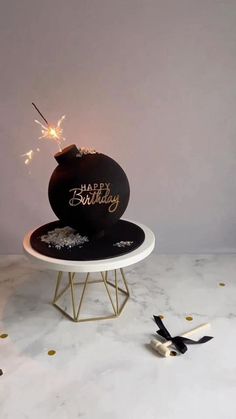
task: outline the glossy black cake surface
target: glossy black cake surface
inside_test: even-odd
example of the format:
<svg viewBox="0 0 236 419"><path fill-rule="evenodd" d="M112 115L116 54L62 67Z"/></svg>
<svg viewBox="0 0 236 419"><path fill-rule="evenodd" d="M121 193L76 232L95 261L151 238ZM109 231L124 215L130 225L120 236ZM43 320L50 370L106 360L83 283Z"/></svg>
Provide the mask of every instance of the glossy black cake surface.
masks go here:
<svg viewBox="0 0 236 419"><path fill-rule="evenodd" d="M121 218L128 204L130 193L129 183L126 175L123 169L112 158L100 153L81 153L74 144L54 156L59 163L54 171L50 180L48 193L51 206L56 215L63 223L76 229L82 234L95 235L101 232L105 232Z"/></svg>

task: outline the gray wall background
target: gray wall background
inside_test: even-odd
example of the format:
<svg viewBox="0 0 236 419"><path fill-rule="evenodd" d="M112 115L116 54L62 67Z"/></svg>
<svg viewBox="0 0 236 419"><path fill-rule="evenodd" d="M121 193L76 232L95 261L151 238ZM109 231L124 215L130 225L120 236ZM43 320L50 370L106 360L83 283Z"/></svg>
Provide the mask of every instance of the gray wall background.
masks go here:
<svg viewBox="0 0 236 419"><path fill-rule="evenodd" d="M1 149L0 162L1 196L0 207L1 238L0 253L20 253L22 237L30 229L54 219L47 197L48 180L55 166L53 155L57 150L55 145L38 141L39 129L34 122L36 114L30 103L35 101L49 120L56 120L65 113L64 131L68 145L72 143L93 147L117 160L126 171L130 181L132 194L126 217L145 223L157 234L157 250L168 253L195 252L236 252L236 182L235 178L236 154L236 0L202 0L20 0L2 0L0 4L0 116ZM41 151L33 163L30 176L20 155L26 151L39 146Z"/></svg>

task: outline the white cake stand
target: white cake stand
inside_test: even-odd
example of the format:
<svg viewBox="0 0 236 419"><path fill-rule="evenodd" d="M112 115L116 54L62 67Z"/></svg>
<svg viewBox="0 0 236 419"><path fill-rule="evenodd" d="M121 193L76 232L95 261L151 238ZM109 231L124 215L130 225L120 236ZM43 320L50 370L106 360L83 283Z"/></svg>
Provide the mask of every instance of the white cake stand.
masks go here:
<svg viewBox="0 0 236 419"><path fill-rule="evenodd" d="M41 267L52 270L58 271L58 275L55 292L52 304L73 321L78 322L106 319L118 317L121 313L130 295L123 268L136 263L144 259L153 251L155 243L155 237L152 231L147 227L139 223L134 223L144 231L145 235L144 242L136 249L124 255L106 259L85 261L62 260L46 256L33 249L30 243L30 238L33 232L32 230L24 237L23 244L24 251L28 258ZM88 284L102 283L104 284L104 289L107 293L111 304L113 313L109 315L81 318L81 309L85 291ZM70 294L72 313L68 312L68 309L62 307L58 302L68 289ZM86 277L84 282L76 282L76 273L87 273ZM90 279L92 272L100 272L102 279L96 280ZM77 301L75 290L75 285L82 285L82 291ZM67 278L66 286L61 287L63 280L63 273L67 273ZM109 277L114 270L114 277L112 282ZM112 296L111 289L113 289L115 295Z"/></svg>

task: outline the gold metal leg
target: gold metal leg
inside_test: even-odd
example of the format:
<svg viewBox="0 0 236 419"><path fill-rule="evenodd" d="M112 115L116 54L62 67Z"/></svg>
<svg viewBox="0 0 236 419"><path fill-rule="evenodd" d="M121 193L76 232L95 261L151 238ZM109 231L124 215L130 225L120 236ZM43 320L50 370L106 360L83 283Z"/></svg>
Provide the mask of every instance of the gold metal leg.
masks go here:
<svg viewBox="0 0 236 419"><path fill-rule="evenodd" d="M76 319L76 321L78 321L81 308L84 295L88 280L89 277L89 273L87 273L86 279L84 285L82 293L80 300L78 309Z"/></svg>
<svg viewBox="0 0 236 419"><path fill-rule="evenodd" d="M106 270L105 275L101 272L101 273L105 287L106 287L106 290L110 300L112 307L114 311L115 317L117 314L112 298L110 292L108 288L107 280L108 276L108 270L107 272Z"/></svg>
<svg viewBox="0 0 236 419"><path fill-rule="evenodd" d="M60 271L59 270L58 274L56 287L53 301L54 302L56 301L58 289L59 289L62 277L62 272Z"/></svg>
<svg viewBox="0 0 236 419"><path fill-rule="evenodd" d="M63 276L63 272L59 272L57 279L55 292L53 301L53 305L58 309L66 316L72 320L76 322L81 322L98 320L115 318L120 315L130 296L128 286L123 269L120 269L120 282L123 282L125 289L118 285L118 271L114 269L114 283L108 279L108 271L101 272L101 280L89 280L90 276L90 273L87 273L86 277L84 282L75 282L74 280L76 273L68 272L68 282L64 288L59 291L62 282ZM85 291L88 287L89 284L95 284L98 283L103 283L110 301L112 309L114 313L110 315L102 316L81 318L80 316L82 304L84 300ZM70 314L64 309L59 305L59 301L68 289L70 289L70 295L72 307L72 315ZM82 292L80 297L78 301L76 300L75 291L74 287L78 285L83 285ZM115 288L115 305L113 300L110 287ZM122 295L125 297L121 303L120 299Z"/></svg>
<svg viewBox="0 0 236 419"><path fill-rule="evenodd" d="M117 274L117 270L114 271L115 275L115 282L116 298L116 310L118 316L119 313L119 304L118 293L118 289Z"/></svg>
<svg viewBox="0 0 236 419"><path fill-rule="evenodd" d="M122 268L120 268L120 270L124 284L128 295L130 295L129 292L129 290L126 278L124 272Z"/></svg>
<svg viewBox="0 0 236 419"><path fill-rule="evenodd" d="M75 304L74 287L74 282L73 284L74 275L70 272L68 273L70 285L71 291L72 304L73 310L73 315L75 321L76 319L76 311Z"/></svg>

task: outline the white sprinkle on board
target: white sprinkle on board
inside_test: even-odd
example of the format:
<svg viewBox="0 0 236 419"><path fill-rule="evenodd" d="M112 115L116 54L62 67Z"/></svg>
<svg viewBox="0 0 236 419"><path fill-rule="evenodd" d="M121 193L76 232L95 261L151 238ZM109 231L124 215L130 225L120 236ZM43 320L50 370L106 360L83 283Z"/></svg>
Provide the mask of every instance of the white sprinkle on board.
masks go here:
<svg viewBox="0 0 236 419"><path fill-rule="evenodd" d="M114 243L113 246L120 247L118 248L128 247L132 245L133 243L133 241L119 241L121 242Z"/></svg>
<svg viewBox="0 0 236 419"><path fill-rule="evenodd" d="M54 230L50 231L46 234L41 236L41 241L47 243L50 247L52 246L59 250L65 247L70 248L74 247L79 245L81 248L83 244L89 241L88 237L86 236L82 236L74 229L68 226L67 227L59 228L55 228Z"/></svg>

